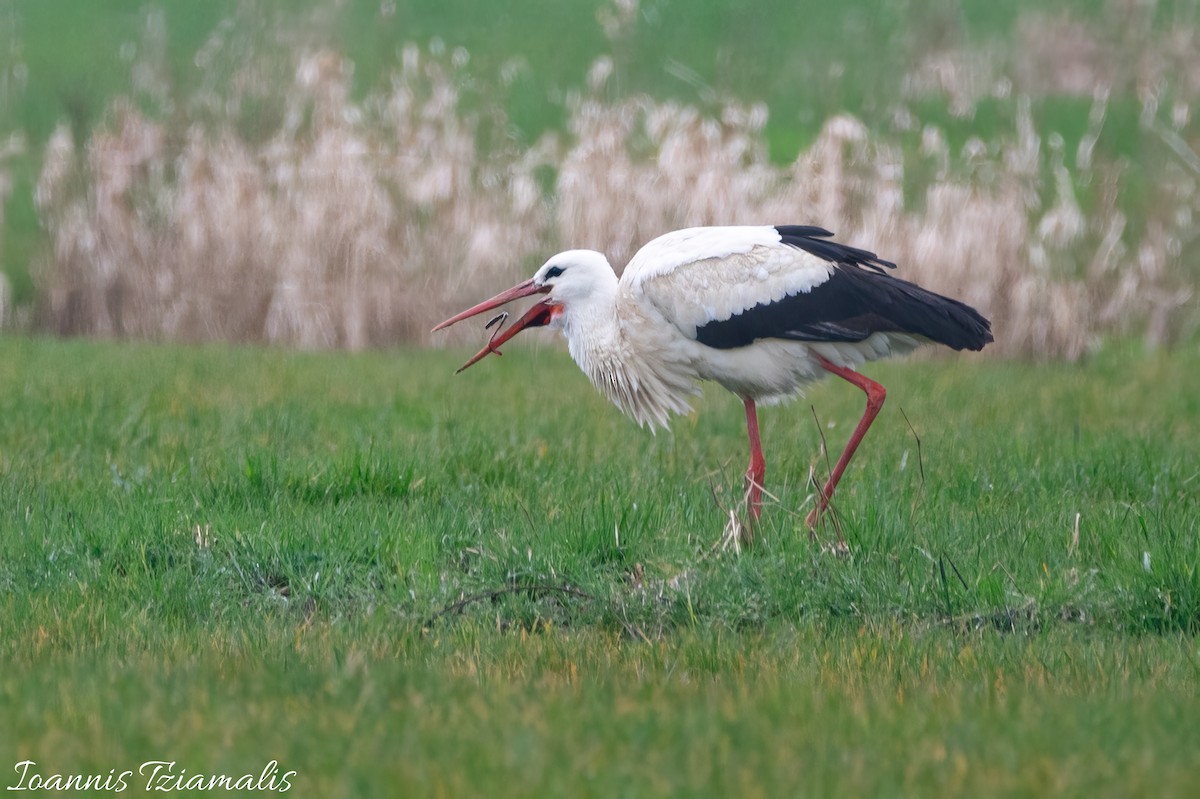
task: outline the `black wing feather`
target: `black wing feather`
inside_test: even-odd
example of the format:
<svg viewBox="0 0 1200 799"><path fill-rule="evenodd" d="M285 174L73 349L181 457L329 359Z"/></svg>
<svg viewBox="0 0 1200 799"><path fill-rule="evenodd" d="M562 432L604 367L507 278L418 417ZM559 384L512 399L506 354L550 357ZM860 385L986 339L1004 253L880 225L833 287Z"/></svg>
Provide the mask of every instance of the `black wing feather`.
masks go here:
<svg viewBox="0 0 1200 799"><path fill-rule="evenodd" d="M780 233L782 243L801 249L833 263L866 267L882 274L884 268L896 269L895 263L881 259L873 252L826 240L835 235L826 229L814 226L785 225L774 228Z"/></svg>
<svg viewBox="0 0 1200 799"><path fill-rule="evenodd" d="M697 329L697 341L713 348L729 349L748 345L762 338L820 342L856 342L880 332L903 333L923 337L953 348L978 350L992 340L990 322L970 306L887 274L884 269L896 266L871 252L824 240L832 234L822 228L803 226L779 226L782 241L836 264L830 278L810 291L791 295L773 303L761 304L721 321L710 322Z"/></svg>

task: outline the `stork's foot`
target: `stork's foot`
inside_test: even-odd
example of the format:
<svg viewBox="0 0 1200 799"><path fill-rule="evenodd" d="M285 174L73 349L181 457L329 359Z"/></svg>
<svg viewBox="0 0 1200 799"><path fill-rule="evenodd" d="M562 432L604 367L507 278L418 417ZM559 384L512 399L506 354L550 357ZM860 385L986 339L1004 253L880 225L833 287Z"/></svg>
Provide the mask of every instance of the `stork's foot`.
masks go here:
<svg viewBox="0 0 1200 799"><path fill-rule="evenodd" d="M749 546L753 539L753 527L742 520L736 510L730 510L728 519L721 537L713 549L723 552L731 549L735 554L739 554L744 546Z"/></svg>
<svg viewBox="0 0 1200 799"><path fill-rule="evenodd" d="M811 510L806 516L805 520L805 524L809 532L810 540L816 540L815 528L820 519L824 509L820 504Z"/></svg>
<svg viewBox="0 0 1200 799"><path fill-rule="evenodd" d="M748 525L752 527L756 524L761 514L763 491L762 478L753 472L746 472L743 483L743 495L742 506L746 512Z"/></svg>
<svg viewBox="0 0 1200 799"><path fill-rule="evenodd" d="M733 508L722 508L726 514L727 519L720 538L712 545L705 556L706 557L732 550L734 554L740 555L743 548L753 544L759 514L753 485L748 478L744 496Z"/></svg>
<svg viewBox="0 0 1200 799"><path fill-rule="evenodd" d="M728 518L721 537L713 550L726 551L731 549L738 554L743 547L749 547L754 542L755 532L761 511L761 488L747 475L743 500L738 506L728 511Z"/></svg>
<svg viewBox="0 0 1200 799"><path fill-rule="evenodd" d="M821 544L822 550L839 557L845 557L850 554L850 550L843 537L836 519L833 520L833 528L836 535L836 540L822 544L817 533L817 525L823 519L829 503L819 503L806 515L805 522L811 543Z"/></svg>
<svg viewBox="0 0 1200 799"><path fill-rule="evenodd" d="M839 537L837 541L828 542L822 545L821 550L826 553L839 558L845 558L850 556L850 549L844 540Z"/></svg>
<svg viewBox="0 0 1200 799"><path fill-rule="evenodd" d="M738 533L741 544L748 546L752 544L761 514L763 492L761 473L748 472L745 477L742 508L745 514L741 516L731 513L731 519L727 529L735 523L739 526Z"/></svg>

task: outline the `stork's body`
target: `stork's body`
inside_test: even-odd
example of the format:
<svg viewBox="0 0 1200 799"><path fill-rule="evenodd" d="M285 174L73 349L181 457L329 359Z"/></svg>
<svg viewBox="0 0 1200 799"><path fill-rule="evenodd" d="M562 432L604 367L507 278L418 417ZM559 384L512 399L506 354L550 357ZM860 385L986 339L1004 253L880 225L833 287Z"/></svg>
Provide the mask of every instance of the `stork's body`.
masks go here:
<svg viewBox="0 0 1200 799"><path fill-rule="evenodd" d="M526 327L549 325L565 333L571 356L601 392L640 424L667 426L670 415L687 413L700 380L714 380L741 398L745 407L752 459L746 477L748 506L752 519L759 517L765 468L758 432L756 405L789 398L826 373L838 374L867 392L868 408L807 519L811 526L825 508L849 459L884 401L884 388L855 371L861 363L912 349L926 341L976 351L992 340L989 322L971 307L886 274L891 264L866 251L829 241L830 232L812 226L690 228L662 235L638 251L618 279L604 255L590 250L571 250L552 257L529 280L440 324L435 330L523 296L547 294L513 326L493 339L468 366Z"/></svg>

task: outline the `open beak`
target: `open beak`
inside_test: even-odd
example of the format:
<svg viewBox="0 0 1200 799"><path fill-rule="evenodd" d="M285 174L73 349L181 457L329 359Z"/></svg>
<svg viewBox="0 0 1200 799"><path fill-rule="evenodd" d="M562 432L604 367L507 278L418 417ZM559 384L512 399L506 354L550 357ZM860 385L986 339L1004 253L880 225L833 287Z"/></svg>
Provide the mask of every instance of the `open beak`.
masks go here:
<svg viewBox="0 0 1200 799"><path fill-rule="evenodd" d="M556 306L550 305L545 301L541 301L532 306L527 312L510 327L502 332L498 329L485 346L455 372L460 373L490 353L501 355L499 347L513 337L523 329L547 325L553 317Z"/></svg>
<svg viewBox="0 0 1200 799"><path fill-rule="evenodd" d="M550 290L549 286L536 286L531 278L436 325L431 332L443 329L463 320L503 305L514 300L539 293L546 293Z"/></svg>
<svg viewBox="0 0 1200 799"><path fill-rule="evenodd" d="M535 304L507 330L498 329L485 346L461 367L456 372L461 372L490 353L501 354L499 347L524 329L547 325L553 317L556 307L544 300ZM536 286L531 278L440 323L431 330L435 332L471 317L499 307L514 300L536 294L548 293L550 286ZM499 317L488 324L488 328L499 319Z"/></svg>

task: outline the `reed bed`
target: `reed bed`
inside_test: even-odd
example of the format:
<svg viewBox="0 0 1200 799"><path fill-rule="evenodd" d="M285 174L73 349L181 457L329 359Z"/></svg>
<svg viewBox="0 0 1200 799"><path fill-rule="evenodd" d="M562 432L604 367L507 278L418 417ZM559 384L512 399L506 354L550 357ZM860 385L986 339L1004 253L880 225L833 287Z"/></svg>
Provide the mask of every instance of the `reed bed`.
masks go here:
<svg viewBox="0 0 1200 799"><path fill-rule="evenodd" d="M1192 249L1200 172L1188 92L1200 87L1200 60L1194 54L1195 29L1131 29L1121 46L1110 46L1086 24L1066 16L1036 15L1018 26L1018 55L935 47L907 73L891 126L881 131L848 114L833 116L790 164L770 159L764 131L770 109L725 98L701 107L612 91L613 57L601 57L569 100L567 126L524 146L504 134L507 122L502 104L481 92L465 103L462 86L479 83L466 51L406 46L386 88L352 99L348 59L304 41L276 43L288 70L249 54L226 83L182 104L195 114L153 114L144 102L119 99L80 146L65 125L47 143L35 201L52 246L36 272L41 297L36 323L57 333L191 341L236 340L309 348L363 348L427 340L427 329L451 311L525 276L556 248L589 247L605 251L618 269L643 242L666 230L700 224L817 223L900 264L900 275L975 304L995 321L997 355L1077 359L1105 332L1135 332L1157 346L1194 330ZM1096 153L1114 91L1134 92L1142 105L1138 135L1155 144L1153 163L1105 162ZM946 131L916 118L908 103L936 98L956 117L969 117L984 96L1011 104L1015 125L952 146ZM1073 151L1056 132L1036 129L1030 98L1055 93L1090 96L1087 132ZM272 76L287 83L251 130L240 97ZM600 20L614 40L636 24L636 2L625 1ZM1134 219L1122 195L1135 172L1146 196ZM167 91L149 81L155 70L134 66L145 94Z"/></svg>
<svg viewBox="0 0 1200 799"><path fill-rule="evenodd" d="M24 153L25 147L24 137L18 134L12 134L0 143L0 252L3 252L5 224L5 209L12 192L13 181L9 166L13 158ZM12 291L8 277L0 270L0 330L4 329L10 322L12 315ZM4 95L0 90L0 98Z"/></svg>

